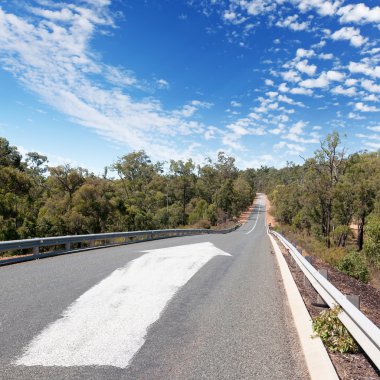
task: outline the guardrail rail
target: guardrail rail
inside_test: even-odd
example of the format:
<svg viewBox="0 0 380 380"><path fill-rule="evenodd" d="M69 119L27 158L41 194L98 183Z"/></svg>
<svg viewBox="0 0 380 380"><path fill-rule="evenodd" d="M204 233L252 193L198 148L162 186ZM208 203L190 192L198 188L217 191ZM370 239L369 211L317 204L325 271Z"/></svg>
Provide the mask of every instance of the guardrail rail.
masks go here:
<svg viewBox="0 0 380 380"><path fill-rule="evenodd" d="M89 244L85 249L103 248L108 246L128 244L140 241L154 240L163 238L187 236L205 234L223 234L231 232L237 229L239 224L231 228L222 230L194 229L177 229L155 230L138 231L109 233L65 236L27 239L23 240L4 241L0 242L0 252L17 250L32 249L32 254L28 255L24 255L18 258L11 258L4 260L0 260L0 266L24 261L28 261L51 256L59 255L78 250L83 250L84 247L73 249L73 244L85 243ZM63 250L44 253L40 253L40 247L64 246ZM104 241L104 245L94 246L97 241ZM139 237L140 240L131 240Z"/></svg>
<svg viewBox="0 0 380 380"><path fill-rule="evenodd" d="M318 293L327 304L331 307L338 306L343 310L338 317L364 351L372 361L376 367L380 370L380 329L358 309L336 288L313 267L300 253L293 244L292 244L280 234L275 231L270 231L289 251L296 263Z"/></svg>

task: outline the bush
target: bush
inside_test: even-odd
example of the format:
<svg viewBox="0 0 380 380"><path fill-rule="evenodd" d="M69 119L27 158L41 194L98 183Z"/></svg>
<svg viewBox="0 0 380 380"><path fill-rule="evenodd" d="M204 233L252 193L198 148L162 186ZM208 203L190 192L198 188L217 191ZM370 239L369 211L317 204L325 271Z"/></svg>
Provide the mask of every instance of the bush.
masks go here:
<svg viewBox="0 0 380 380"><path fill-rule="evenodd" d="M356 342L345 327L341 322L338 317L341 311L340 307L336 306L334 308L321 312L319 316L315 317L313 321L313 330L321 339L325 345L331 352L348 353L355 353L359 351L359 348Z"/></svg>
<svg viewBox="0 0 380 380"><path fill-rule="evenodd" d="M198 228L209 229L211 228L211 225L209 221L204 219L198 221L194 224L194 228Z"/></svg>
<svg viewBox="0 0 380 380"><path fill-rule="evenodd" d="M342 272L365 283L369 282L369 270L368 266L364 257L356 252L354 251L349 253L338 263L337 268Z"/></svg>

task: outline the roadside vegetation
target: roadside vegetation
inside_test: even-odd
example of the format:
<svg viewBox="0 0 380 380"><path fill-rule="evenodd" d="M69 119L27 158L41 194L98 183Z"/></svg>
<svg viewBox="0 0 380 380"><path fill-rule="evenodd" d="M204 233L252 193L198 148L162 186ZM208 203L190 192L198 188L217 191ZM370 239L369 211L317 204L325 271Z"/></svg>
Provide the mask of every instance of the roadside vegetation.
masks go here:
<svg viewBox="0 0 380 380"><path fill-rule="evenodd" d="M257 171L256 184L259 190L268 193L272 206L272 213L278 223L278 227L290 238L310 253L318 256L326 262L334 266L343 272L364 282L368 282L370 275L379 271L380 267L380 153L363 151L348 155L342 146L338 132L327 136L312 158L306 159L302 165L296 165L292 163L281 169L263 167Z"/></svg>
<svg viewBox="0 0 380 380"><path fill-rule="evenodd" d="M319 316L315 317L312 325L315 336L319 336L330 352L349 353L356 353L359 351L359 347L354 339L339 319L339 314L341 313L341 309L337 306L335 307L321 312Z"/></svg>
<svg viewBox="0 0 380 380"><path fill-rule="evenodd" d="M49 166L47 157L34 152L28 153L23 158L19 151L4 138L0 138L0 240L8 240L78 234L172 228L191 226L203 228L215 228L226 225L236 217L251 204L255 194L254 171L250 169L243 171L237 169L234 158L219 152L216 162L208 158L204 164L198 166L190 159L186 161L169 161L164 172L164 162L152 162L144 151L138 151L122 156L114 163L105 169L103 175L96 175L84 168L67 166Z"/></svg>
<svg viewBox="0 0 380 380"><path fill-rule="evenodd" d="M215 161L207 157L203 165L195 165L191 159L185 161L153 162L144 151L133 152L123 156L104 170L101 175L97 175L84 168L68 166L49 166L48 158L35 152L28 153L24 156L4 138L0 138L0 240L8 240L47 236L186 227L215 228L228 224L250 205L256 191L268 193L272 206L272 212L282 231L310 253L318 256L331 265L363 282L367 282L371 275L380 269L380 152L369 153L365 151L347 155L336 132L327 136L313 156L300 165L292 163L281 169L265 167L241 170L236 167L234 158L220 151Z"/></svg>

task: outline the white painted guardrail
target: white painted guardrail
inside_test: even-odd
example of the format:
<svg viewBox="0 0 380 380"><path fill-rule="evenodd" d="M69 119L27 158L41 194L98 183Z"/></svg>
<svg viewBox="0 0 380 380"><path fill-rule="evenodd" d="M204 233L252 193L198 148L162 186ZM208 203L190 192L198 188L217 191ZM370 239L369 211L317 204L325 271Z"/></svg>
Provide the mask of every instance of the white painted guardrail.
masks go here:
<svg viewBox="0 0 380 380"><path fill-rule="evenodd" d="M358 309L336 288L313 267L298 251L293 245L280 234L274 231L269 231L279 239L286 248L288 248L290 253L299 267L315 289L327 304L331 307L340 306L342 311L338 317L378 369L380 369L380 329L371 321Z"/></svg>
<svg viewBox="0 0 380 380"><path fill-rule="evenodd" d="M82 243L89 243L88 249L101 248L118 244L121 245L140 241L130 241L134 238L142 238L142 240L152 240L171 237L177 237L204 234L223 234L231 232L237 229L238 225L232 228L221 230L195 229L177 229L155 230L137 231L94 234L53 237L27 239L23 240L6 241L0 242L0 252L25 249L33 249L33 254L16 258L9 257L9 259L0 261L0 266L18 262L27 261L60 254L70 251L75 251L72 247L73 244ZM65 246L64 250L56 252L49 252L45 254L39 254L40 247L48 247L50 246ZM104 241L103 245L95 247L95 241ZM84 248L76 248L78 250Z"/></svg>

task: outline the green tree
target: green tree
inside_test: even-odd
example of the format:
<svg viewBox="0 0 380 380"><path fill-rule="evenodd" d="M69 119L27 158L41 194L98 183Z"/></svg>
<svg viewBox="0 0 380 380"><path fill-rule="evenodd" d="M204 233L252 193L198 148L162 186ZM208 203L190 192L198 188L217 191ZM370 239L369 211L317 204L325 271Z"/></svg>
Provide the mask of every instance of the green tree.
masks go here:
<svg viewBox="0 0 380 380"><path fill-rule="evenodd" d="M186 209L186 205L192 197L194 190L196 179L195 172L194 174L195 167L194 162L190 159L185 162L181 160L176 161L171 159L170 164L170 171L172 178L172 182L174 187L178 192L177 199L181 199L182 207L182 224L185 225L187 221Z"/></svg>

